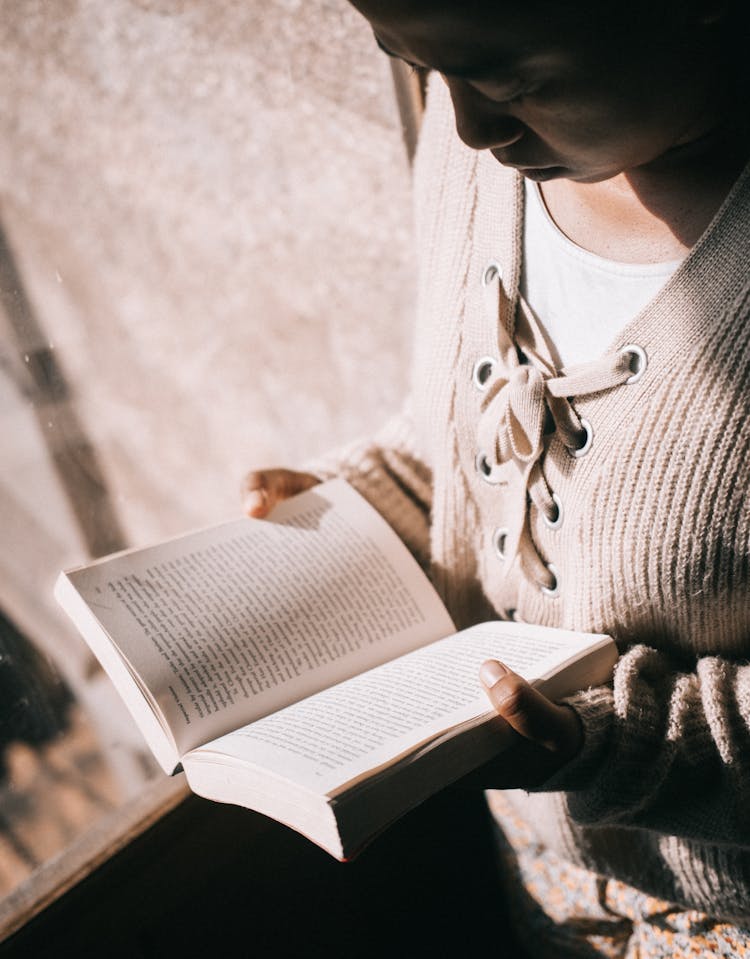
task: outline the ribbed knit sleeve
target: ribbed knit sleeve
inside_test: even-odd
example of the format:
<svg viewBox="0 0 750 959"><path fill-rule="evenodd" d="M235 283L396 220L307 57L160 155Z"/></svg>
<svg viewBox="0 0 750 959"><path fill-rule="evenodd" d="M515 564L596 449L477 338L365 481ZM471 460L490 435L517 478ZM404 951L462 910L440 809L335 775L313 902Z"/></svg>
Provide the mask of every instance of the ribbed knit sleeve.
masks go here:
<svg viewBox="0 0 750 959"><path fill-rule="evenodd" d="M666 655L641 644L624 653L616 668L613 689L597 688L567 700L579 713L585 728L585 745L579 756L543 785L542 790L567 790L568 811L577 823L590 826L629 825L708 842L750 845L750 666L710 655L698 660L695 671L677 670Z"/></svg>
<svg viewBox="0 0 750 959"><path fill-rule="evenodd" d="M412 417L408 405L402 412L388 421L374 437L357 441L306 464L305 469L324 479L342 477L358 490L383 516L423 566L428 565L430 548L429 520L432 495L431 471L417 451Z"/></svg>

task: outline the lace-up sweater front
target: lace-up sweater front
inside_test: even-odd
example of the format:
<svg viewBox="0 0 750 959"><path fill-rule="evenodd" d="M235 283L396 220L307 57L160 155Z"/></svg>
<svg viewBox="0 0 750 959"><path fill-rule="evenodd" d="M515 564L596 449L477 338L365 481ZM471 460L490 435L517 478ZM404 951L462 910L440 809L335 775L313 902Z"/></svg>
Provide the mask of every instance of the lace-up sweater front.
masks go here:
<svg viewBox="0 0 750 959"><path fill-rule="evenodd" d="M570 698L586 730L583 752L535 792L509 794L542 843L581 867L621 879L655 896L750 925L750 340L748 266L750 259L750 174L743 175L699 242L664 287L601 358L560 371L519 295L523 220L523 182L487 153L474 153L458 141L447 93L432 84L415 171L419 276L413 388L408 409L373 441L357 444L319 470L346 476L382 513L425 564L459 627L494 616L613 635L622 651L612 687L595 687Z"/></svg>

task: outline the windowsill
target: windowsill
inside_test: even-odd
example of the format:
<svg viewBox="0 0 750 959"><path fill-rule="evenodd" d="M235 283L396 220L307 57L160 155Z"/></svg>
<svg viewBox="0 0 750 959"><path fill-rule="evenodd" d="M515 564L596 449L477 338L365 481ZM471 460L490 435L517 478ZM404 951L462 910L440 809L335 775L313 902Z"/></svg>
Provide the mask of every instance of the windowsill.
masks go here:
<svg viewBox="0 0 750 959"><path fill-rule="evenodd" d="M0 941L6 939L116 853L126 846L186 798L190 794L184 776L174 778L161 778L145 787L143 793L99 821L62 853L44 864L0 903Z"/></svg>

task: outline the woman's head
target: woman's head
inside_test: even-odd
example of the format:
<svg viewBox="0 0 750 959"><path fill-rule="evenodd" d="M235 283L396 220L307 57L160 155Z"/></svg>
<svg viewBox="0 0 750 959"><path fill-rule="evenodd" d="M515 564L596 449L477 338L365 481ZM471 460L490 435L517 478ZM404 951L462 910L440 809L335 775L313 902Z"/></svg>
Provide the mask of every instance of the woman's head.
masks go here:
<svg viewBox="0 0 750 959"><path fill-rule="evenodd" d="M370 22L379 45L405 61L441 72L451 92L458 133L470 147L490 150L499 161L537 180L564 177L585 182L604 180L618 173L674 157L723 124L735 92L724 46L731 27L732 10L710 0L639 0L618 4L601 0L577 0L572 4L535 0L351 0Z"/></svg>

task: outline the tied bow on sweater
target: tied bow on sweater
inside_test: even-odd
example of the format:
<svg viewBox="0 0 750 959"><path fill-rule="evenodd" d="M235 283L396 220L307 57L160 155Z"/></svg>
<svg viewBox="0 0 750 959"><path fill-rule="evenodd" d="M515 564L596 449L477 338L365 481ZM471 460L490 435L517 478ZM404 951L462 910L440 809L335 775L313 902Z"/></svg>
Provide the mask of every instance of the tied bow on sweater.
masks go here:
<svg viewBox="0 0 750 959"><path fill-rule="evenodd" d="M548 590L555 587L555 575L539 554L529 528L529 506L532 501L548 525L558 525L561 507L550 489L543 472L546 436L556 431L572 456L580 455L590 444L591 428L576 412L571 401L577 397L587 396L619 386L633 379L633 352L629 349L557 372L552 364L531 350L525 350L522 363L514 346L504 350L506 367L496 364L485 383L478 432L478 441L488 482L501 482L502 466L512 462L519 473L525 502L512 513L520 519L504 536L503 557L508 565L519 555L526 575Z"/></svg>

